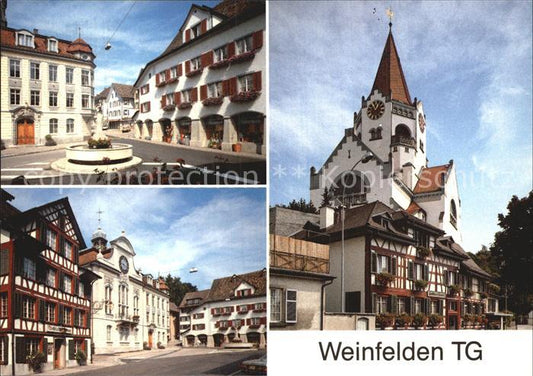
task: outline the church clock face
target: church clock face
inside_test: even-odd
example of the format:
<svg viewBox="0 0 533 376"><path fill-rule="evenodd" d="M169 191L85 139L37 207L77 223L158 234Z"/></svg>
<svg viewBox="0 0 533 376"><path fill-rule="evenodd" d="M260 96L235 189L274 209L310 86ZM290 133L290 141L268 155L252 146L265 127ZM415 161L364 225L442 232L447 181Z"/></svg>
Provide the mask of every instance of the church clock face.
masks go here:
<svg viewBox="0 0 533 376"><path fill-rule="evenodd" d="M127 273L129 269L129 264L127 259L123 256L121 256L119 260L120 269L123 273Z"/></svg>
<svg viewBox="0 0 533 376"><path fill-rule="evenodd" d="M425 128L425 120L424 116L420 113L418 116L419 127L422 132L424 132Z"/></svg>
<svg viewBox="0 0 533 376"><path fill-rule="evenodd" d="M382 101L376 100L372 102L371 102L367 108L367 116L372 120L376 120L380 118L383 114L385 110L385 105Z"/></svg>

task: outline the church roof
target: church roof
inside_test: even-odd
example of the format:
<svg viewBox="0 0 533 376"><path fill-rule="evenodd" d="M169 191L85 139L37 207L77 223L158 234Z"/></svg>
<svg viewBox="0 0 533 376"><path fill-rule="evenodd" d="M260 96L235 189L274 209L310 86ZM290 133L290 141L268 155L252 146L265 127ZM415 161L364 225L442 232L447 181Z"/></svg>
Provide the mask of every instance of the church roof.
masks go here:
<svg viewBox="0 0 533 376"><path fill-rule="evenodd" d="M391 99L399 101L407 104L412 105L411 99L403 71L401 65L399 56L393 38L392 32L390 30L383 52L371 93L376 89L386 96L391 96Z"/></svg>
<svg viewBox="0 0 533 376"><path fill-rule="evenodd" d="M452 164L447 164L445 165L430 167L423 168L420 174L419 179L415 188L413 192L416 194L433 192L440 191L444 187L445 181L446 176Z"/></svg>
<svg viewBox="0 0 533 376"><path fill-rule="evenodd" d="M77 38L77 39L73 41L67 49L67 52L71 53L76 52L84 52L93 54L92 53L92 49L88 43L86 42L81 38Z"/></svg>

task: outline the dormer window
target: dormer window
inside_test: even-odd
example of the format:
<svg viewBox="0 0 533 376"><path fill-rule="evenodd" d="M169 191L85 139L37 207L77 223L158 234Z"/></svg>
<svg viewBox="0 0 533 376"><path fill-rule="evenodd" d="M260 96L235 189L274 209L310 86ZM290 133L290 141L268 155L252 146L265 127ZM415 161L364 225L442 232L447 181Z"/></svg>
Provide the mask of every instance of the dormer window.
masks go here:
<svg viewBox="0 0 533 376"><path fill-rule="evenodd" d="M27 47L34 48L34 39L33 35L27 32L19 32L21 33L17 33L17 45L19 46L23 46Z"/></svg>
<svg viewBox="0 0 533 376"><path fill-rule="evenodd" d="M241 297L248 296L252 295L252 289L240 289L242 290L237 290L235 294L237 297Z"/></svg>
<svg viewBox="0 0 533 376"><path fill-rule="evenodd" d="M48 42L48 51L53 52L58 52L58 44L57 40L53 39L49 39Z"/></svg>
<svg viewBox="0 0 533 376"><path fill-rule="evenodd" d="M192 27L191 28L191 39L198 37L201 33L201 23L199 23Z"/></svg>

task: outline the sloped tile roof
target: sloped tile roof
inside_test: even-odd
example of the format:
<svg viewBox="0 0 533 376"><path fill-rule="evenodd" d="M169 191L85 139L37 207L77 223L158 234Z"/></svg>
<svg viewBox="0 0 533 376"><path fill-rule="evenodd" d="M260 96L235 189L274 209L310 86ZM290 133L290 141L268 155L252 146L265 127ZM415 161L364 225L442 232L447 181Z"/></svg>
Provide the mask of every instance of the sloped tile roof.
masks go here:
<svg viewBox="0 0 533 376"><path fill-rule="evenodd" d="M444 186L446 176L451 166L449 163L445 165L430 167L423 168L420 174L419 179L415 188L413 192L416 194L425 193L436 192L441 190Z"/></svg>
<svg viewBox="0 0 533 376"><path fill-rule="evenodd" d="M255 291L254 295L249 297L266 296L266 269L261 270L244 274L215 279L212 284L209 295L206 301L222 301L228 299L235 299L234 290L243 282L244 282L254 287Z"/></svg>
<svg viewBox="0 0 533 376"><path fill-rule="evenodd" d="M90 53L92 54L92 48L86 42L79 38L76 41L72 42L60 39L54 37L50 37L38 34L34 34L34 42L35 48L23 46L17 46L15 38L17 30L9 28L2 28L0 31L0 46L12 48L22 51L35 52L51 56L58 56L83 61L85 60L75 57L73 53L79 51ZM48 51L48 38L55 38L58 42L58 53L54 52Z"/></svg>
<svg viewBox="0 0 533 376"><path fill-rule="evenodd" d="M195 307L204 303L210 291L211 290L207 289L205 290L190 292L186 293L181 302L179 306L179 308L186 308ZM192 299L199 299L201 300L199 304L191 305L187 305L187 300L191 300Z"/></svg>
<svg viewBox="0 0 533 376"><path fill-rule="evenodd" d="M135 89L134 86L130 85L117 83L113 83L112 86L116 93L122 98L134 98Z"/></svg>
<svg viewBox="0 0 533 376"><path fill-rule="evenodd" d="M393 38L392 32L389 33L381 59L375 79L372 89L372 92L377 89L385 96L391 96L392 99L411 105L412 104L411 99L403 71L401 65L399 56Z"/></svg>
<svg viewBox="0 0 533 376"><path fill-rule="evenodd" d="M109 93L110 87L107 87L95 96L95 100L105 99Z"/></svg>

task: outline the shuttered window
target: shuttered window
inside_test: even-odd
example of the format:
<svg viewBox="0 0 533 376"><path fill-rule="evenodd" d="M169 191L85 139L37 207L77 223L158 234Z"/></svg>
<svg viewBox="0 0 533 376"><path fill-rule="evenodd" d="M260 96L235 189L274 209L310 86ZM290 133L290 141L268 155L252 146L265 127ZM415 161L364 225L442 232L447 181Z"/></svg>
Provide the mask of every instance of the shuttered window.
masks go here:
<svg viewBox="0 0 533 376"><path fill-rule="evenodd" d="M271 288L270 291L270 321L273 322L280 322L282 313L281 312L282 302L281 304L282 296L282 289L276 288Z"/></svg>
<svg viewBox="0 0 533 376"><path fill-rule="evenodd" d="M8 297L7 292L2 292L4 293L0 293L0 317L5 318L8 316Z"/></svg>
<svg viewBox="0 0 533 376"><path fill-rule="evenodd" d="M3 249L1 250L0 251L0 275L5 275L9 273L9 250L7 249Z"/></svg>
<svg viewBox="0 0 533 376"><path fill-rule="evenodd" d="M286 322L289 323L296 323L297 321L297 291L295 290L287 290L286 293Z"/></svg>

